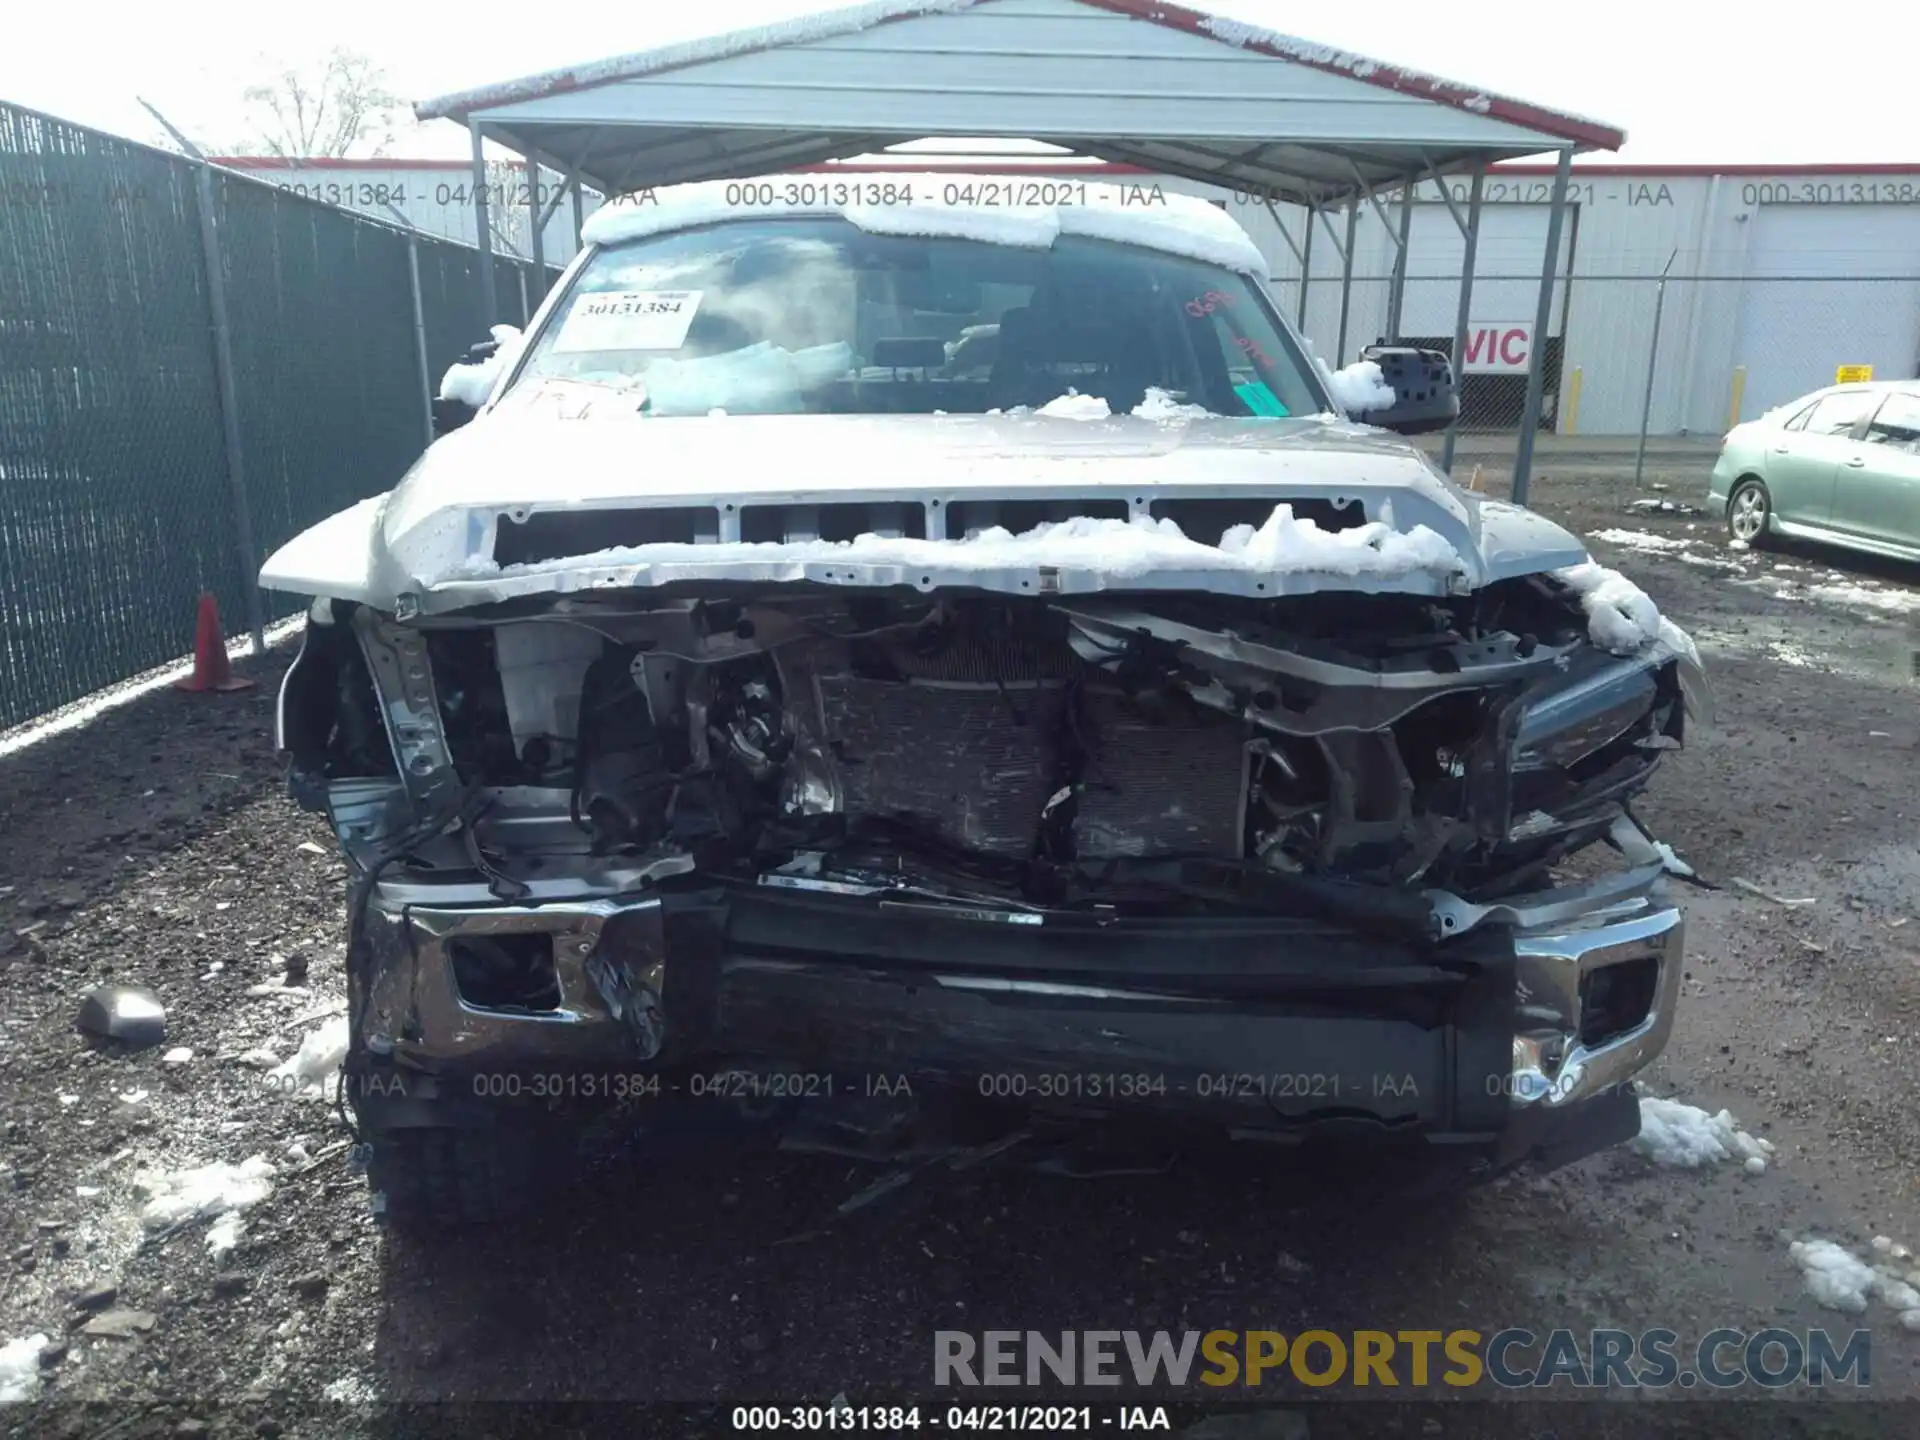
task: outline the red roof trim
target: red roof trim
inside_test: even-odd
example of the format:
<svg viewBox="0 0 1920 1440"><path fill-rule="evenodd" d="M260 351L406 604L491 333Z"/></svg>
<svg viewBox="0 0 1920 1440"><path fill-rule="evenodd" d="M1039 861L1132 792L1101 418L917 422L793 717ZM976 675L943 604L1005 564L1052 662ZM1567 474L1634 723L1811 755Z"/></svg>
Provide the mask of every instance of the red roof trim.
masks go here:
<svg viewBox="0 0 1920 1440"><path fill-rule="evenodd" d="M1920 175L1920 164L1907 162L1854 164L1822 162L1797 165L1787 164L1694 164L1670 165L1616 163L1576 164L1572 172L1576 178L1586 175L1697 177L1733 176L1866 175ZM1495 165L1490 169L1505 174L1550 175L1555 171L1552 165L1508 162Z"/></svg>
<svg viewBox="0 0 1920 1440"><path fill-rule="evenodd" d="M212 156L208 158L214 165L237 170L436 170L469 171L472 167L467 160L430 159L250 156Z"/></svg>
<svg viewBox="0 0 1920 1440"><path fill-rule="evenodd" d="M924 160L896 160L858 166L847 160L791 167L792 173L829 173L856 170L862 173L920 173L950 168L974 173L998 169L1025 174L1058 175L1145 176L1165 173L1140 165L1109 162L1065 165L1056 157L1034 156L1034 163L1022 163L1019 154L1000 154L974 156L930 155ZM1866 163L1820 162L1799 165L1578 163L1573 168L1574 178L1599 176L1692 178L1887 175L1920 175L1920 162L1878 162ZM243 171L364 170L423 170L468 172L469 160L387 157L368 158L248 156L212 156L212 164ZM1500 162L1488 168L1495 175L1552 176L1555 167L1538 163Z"/></svg>
<svg viewBox="0 0 1920 1440"><path fill-rule="evenodd" d="M1592 148L1616 151L1626 140L1623 130L1355 54L1344 58L1362 63L1363 70L1316 57L1309 41L1309 51L1298 52L1258 39L1249 39L1238 47L1408 95L1499 119ZM450 117L463 120L475 110L567 93L624 78L604 60L419 102L414 108L417 119ZM1229 44L1206 26L1223 18L1159 0L1077 0L1086 5ZM867 28L918 18L925 13L904 0L901 11L864 20L849 14L848 28ZM712 56L696 54L678 63L632 70L632 74L661 74L709 62ZM728 58L778 48L786 42L770 37L766 42L728 51Z"/></svg>
<svg viewBox="0 0 1920 1440"><path fill-rule="evenodd" d="M1243 42L1227 42L1207 26L1224 18L1157 0L1077 0L1088 5L1247 49L1400 93L1484 115L1603 150L1617 150L1625 141L1625 131L1453 81L1351 54L1346 60L1364 62L1365 70L1296 52L1253 37ZM1482 101L1485 108L1469 102Z"/></svg>

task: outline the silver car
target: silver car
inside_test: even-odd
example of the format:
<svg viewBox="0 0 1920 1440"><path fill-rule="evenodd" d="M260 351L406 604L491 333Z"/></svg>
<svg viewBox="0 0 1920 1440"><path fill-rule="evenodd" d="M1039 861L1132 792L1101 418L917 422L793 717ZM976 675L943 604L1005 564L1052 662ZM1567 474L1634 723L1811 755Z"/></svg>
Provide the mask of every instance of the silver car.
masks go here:
<svg viewBox="0 0 1920 1440"><path fill-rule="evenodd" d="M1329 374L1273 304L1252 242L1205 202L1012 214L947 205L743 211L699 188L595 215L582 256L523 336L453 376L477 402L392 491L320 524L267 563L267 585L319 597L280 707L295 796L328 815L360 876L350 903L348 1093L386 1215L431 1226L506 1214L563 1162L574 1122L612 1101L668 1116L684 1098L708 1129L725 1102L839 1106L907 1143L926 1117L1013 1107L1052 1127L1127 1114L1182 1135L1407 1145L1495 1169L1526 1159L1560 1164L1637 1132L1631 1076L1658 1054L1672 1023L1683 958L1683 920L1630 805L1683 735L1698 662L1688 638L1548 519L1459 491L1399 434L1446 423L1458 405L1444 359L1401 349ZM1621 850L1626 868L1576 883L1556 867L1601 842Z"/></svg>
<svg viewBox="0 0 1920 1440"><path fill-rule="evenodd" d="M1710 501L1724 511L1731 537L1756 546L1777 535L1821 541L1899 559L1920 560L1920 380L1830 386L1729 431L1711 479Z"/></svg>

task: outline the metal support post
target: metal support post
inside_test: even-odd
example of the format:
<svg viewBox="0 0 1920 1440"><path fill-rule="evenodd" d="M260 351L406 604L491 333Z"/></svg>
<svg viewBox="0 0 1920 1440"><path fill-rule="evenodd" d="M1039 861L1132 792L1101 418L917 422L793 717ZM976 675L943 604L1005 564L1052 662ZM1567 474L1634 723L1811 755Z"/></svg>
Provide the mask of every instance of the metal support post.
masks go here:
<svg viewBox="0 0 1920 1440"><path fill-rule="evenodd" d="M1356 198L1349 201L1342 257L1342 278L1335 369L1346 365L1346 346L1350 316L1354 253L1358 218L1358 202Z"/></svg>
<svg viewBox="0 0 1920 1440"><path fill-rule="evenodd" d="M482 132L478 122L470 120L471 158L479 265L479 282L482 293L481 319L484 326L490 326L499 319L493 283L493 252Z"/></svg>
<svg viewBox="0 0 1920 1440"><path fill-rule="evenodd" d="M417 367L420 379L423 408L424 442L429 447L434 441L433 406L434 388L430 368L420 274L417 236L410 233L407 238L409 268Z"/></svg>
<svg viewBox="0 0 1920 1440"><path fill-rule="evenodd" d="M543 228L545 216L539 202L539 187L542 167L530 156L524 163L528 189L527 206L531 233L530 240L530 252L533 271L533 278L530 298L523 294L523 309L530 318L529 299L535 305L544 294L545 269Z"/></svg>
<svg viewBox="0 0 1920 1440"><path fill-rule="evenodd" d="M1312 210L1309 212L1306 223L1302 262L1302 274L1296 308L1296 328L1304 334L1308 297L1308 287L1311 277L1311 265L1314 231Z"/></svg>
<svg viewBox="0 0 1920 1440"><path fill-rule="evenodd" d="M1634 479L1636 487L1641 483L1655 382L1655 375L1667 280L1677 254L1676 248L1664 266L1657 283L1656 294L1637 447Z"/></svg>
<svg viewBox="0 0 1920 1440"><path fill-rule="evenodd" d="M1448 206L1464 236L1462 270L1452 353L1452 366L1458 391L1464 398L1467 333L1469 329L1485 175L1484 163L1473 168L1468 209L1464 224L1448 196ZM1443 441L1441 468L1451 474L1455 451L1459 419L1446 429Z"/></svg>
<svg viewBox="0 0 1920 1440"><path fill-rule="evenodd" d="M1401 201L1397 241L1397 250L1391 283L1386 330L1386 339L1389 344L1398 345L1402 339L1401 327L1407 276L1414 192L1417 176L1408 176L1404 184Z"/></svg>
<svg viewBox="0 0 1920 1440"><path fill-rule="evenodd" d="M1511 497L1517 505L1526 502L1538 427L1543 401L1548 329L1570 177L1572 150L1564 149L1559 152L1551 200L1545 250L1538 297L1527 388L1518 440Z"/></svg>

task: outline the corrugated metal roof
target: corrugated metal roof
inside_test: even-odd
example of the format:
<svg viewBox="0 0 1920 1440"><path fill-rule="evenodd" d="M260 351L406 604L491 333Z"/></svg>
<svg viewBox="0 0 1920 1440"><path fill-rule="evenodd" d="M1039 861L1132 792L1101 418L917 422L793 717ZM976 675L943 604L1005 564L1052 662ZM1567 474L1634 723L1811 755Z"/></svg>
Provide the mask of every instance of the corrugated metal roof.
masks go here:
<svg viewBox="0 0 1920 1440"><path fill-rule="evenodd" d="M876 0L867 4L585 64L425 101L417 115L479 122L487 135L610 191L779 171L841 159L927 136L1017 136L1056 143L1081 155L1298 200L1326 203L1407 177L1556 149L1616 149L1625 136L1612 126L1322 45L1155 0Z"/></svg>

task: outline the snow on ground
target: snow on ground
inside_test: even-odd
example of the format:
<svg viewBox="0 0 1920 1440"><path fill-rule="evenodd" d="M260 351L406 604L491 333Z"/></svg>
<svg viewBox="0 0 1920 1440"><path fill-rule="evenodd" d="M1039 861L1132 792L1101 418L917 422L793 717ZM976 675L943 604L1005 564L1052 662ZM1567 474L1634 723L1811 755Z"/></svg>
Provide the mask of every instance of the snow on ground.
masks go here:
<svg viewBox="0 0 1920 1440"><path fill-rule="evenodd" d="M328 1020L305 1037L295 1055L272 1070L272 1077L297 1098L326 1098L330 1081L342 1064L348 1047L349 1030L347 1017L337 1016Z"/></svg>
<svg viewBox="0 0 1920 1440"><path fill-rule="evenodd" d="M232 1248L241 1235L241 1213L267 1198L272 1192L273 1167L264 1155L257 1154L238 1164L217 1161L171 1171L145 1172L135 1178L136 1191L145 1197L140 1214L141 1223L150 1231L165 1230L201 1217L214 1220L206 1238L209 1250L217 1256Z"/></svg>
<svg viewBox="0 0 1920 1440"><path fill-rule="evenodd" d="M0 1345L0 1404L24 1402L33 1399L38 1394L40 1386L40 1355L50 1342L45 1333L37 1333Z"/></svg>
<svg viewBox="0 0 1920 1440"><path fill-rule="evenodd" d="M871 234L957 238L1031 249L1049 249L1062 233L1148 248L1265 278L1270 268L1247 232L1226 212L1203 198L1161 191L1143 204L1135 186L1093 181L1075 185L1072 202L1059 205L986 205L952 201L948 198L978 192L980 180L989 180L988 194L1004 183L1004 177L977 177L956 170L887 176L887 183L912 195L909 204L832 204L832 186L801 186L793 203L741 204L738 181L713 181L658 188L627 204L617 200L595 212L584 224L583 239L605 246L728 220L837 215Z"/></svg>
<svg viewBox="0 0 1920 1440"><path fill-rule="evenodd" d="M1802 1272L1805 1290L1823 1307L1855 1315L1864 1313L1871 1299L1877 1298L1898 1313L1903 1329L1920 1332L1920 1291L1914 1287L1920 1271L1910 1271L1904 1278L1895 1265L1894 1251L1906 1249L1888 1242L1884 1252L1879 1248L1885 1237L1876 1237L1874 1244L1878 1264L1870 1264L1835 1242L1818 1239L1791 1242L1788 1254Z"/></svg>
<svg viewBox="0 0 1920 1440"><path fill-rule="evenodd" d="M1590 537L1627 548L1654 553L1672 553L1686 550L1697 542L1689 538L1665 536L1643 531L1633 531L1615 528L1596 532Z"/></svg>
<svg viewBox="0 0 1920 1440"><path fill-rule="evenodd" d="M1386 409L1395 403L1395 392L1386 383L1380 366L1374 361L1358 361L1335 372L1316 356L1315 361L1336 403L1351 414Z"/></svg>
<svg viewBox="0 0 1920 1440"><path fill-rule="evenodd" d="M1714 1114L1678 1101L1651 1097L1640 1098L1641 1131L1630 1147L1662 1167L1694 1169L1737 1159L1749 1174L1763 1173L1774 1145L1743 1132L1727 1109Z"/></svg>
<svg viewBox="0 0 1920 1440"><path fill-rule="evenodd" d="M673 566L847 564L886 565L914 571L985 572L1045 566L1123 580L1166 569L1181 568L1266 575L1295 574L1390 577L1425 571L1438 575L1454 572L1462 562L1449 541L1424 525L1401 532L1380 521L1330 533L1310 519L1295 519L1290 505L1279 504L1258 529L1246 524L1230 527L1216 547L1188 538L1172 520L1137 516L1127 520L1080 517L1039 525L1019 536L995 526L962 540L930 540L865 534L850 541L666 543L612 549L555 562L500 567L489 558L474 558L451 579L470 579L642 565L665 572Z"/></svg>
<svg viewBox="0 0 1920 1440"><path fill-rule="evenodd" d="M1828 584L1808 586L1805 593L1816 601L1843 606L1860 606L1895 614L1920 614L1920 592L1905 590L1871 589L1856 583Z"/></svg>
<svg viewBox="0 0 1920 1440"><path fill-rule="evenodd" d="M440 398L457 400L476 408L483 406L490 397L497 381L516 361L523 338L520 328L511 325L499 324L491 327L492 336L498 344L492 355L476 363L456 363L444 373L438 392Z"/></svg>
<svg viewBox="0 0 1920 1440"><path fill-rule="evenodd" d="M1825 571L1822 584L1791 578L1821 574L1817 567L1774 561L1758 574L1752 570L1756 558L1747 543L1733 539L1723 546L1707 538L1613 528L1592 532L1588 539L1643 553L1666 556L1695 567L1724 573L1741 583L1759 588L1772 598L1895 615L1920 615L1920 590L1861 582L1840 571ZM1709 552L1707 546L1732 552L1731 556Z"/></svg>

